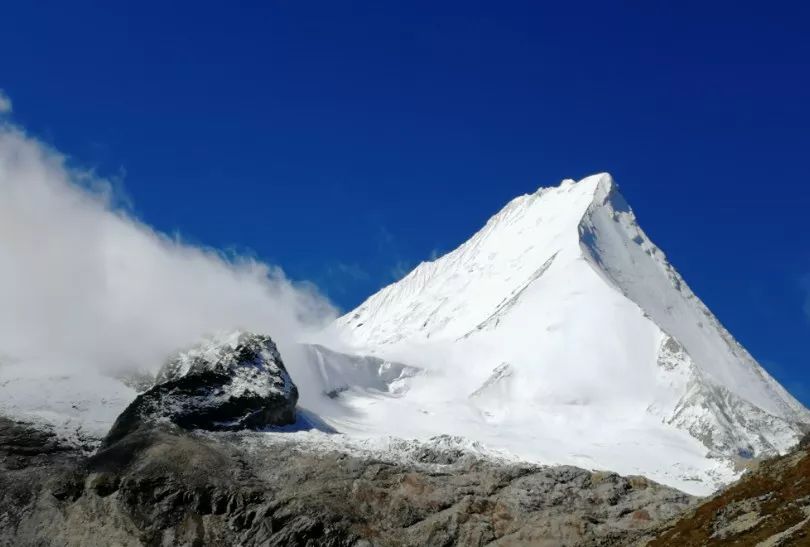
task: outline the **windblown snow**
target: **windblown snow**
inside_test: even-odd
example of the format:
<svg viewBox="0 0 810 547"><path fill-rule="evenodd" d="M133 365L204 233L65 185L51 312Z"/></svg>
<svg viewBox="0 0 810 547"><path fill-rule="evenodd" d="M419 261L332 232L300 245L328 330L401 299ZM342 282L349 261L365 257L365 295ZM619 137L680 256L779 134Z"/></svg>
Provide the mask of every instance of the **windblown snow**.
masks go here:
<svg viewBox="0 0 810 547"><path fill-rule="evenodd" d="M461 435L536 462L570 464L646 476L692 493L705 494L736 477L738 460L783 452L796 443L810 420L809 411L794 399L740 346L696 296L643 231L609 174L600 174L575 182L571 180L512 200L465 244L435 261L422 263L399 282L388 286L336 321L337 344L344 353L375 356L424 369L401 394L353 394L343 402L355 411L351 420L331 420L336 429L360 435L382 434L421 438L439 434Z"/></svg>

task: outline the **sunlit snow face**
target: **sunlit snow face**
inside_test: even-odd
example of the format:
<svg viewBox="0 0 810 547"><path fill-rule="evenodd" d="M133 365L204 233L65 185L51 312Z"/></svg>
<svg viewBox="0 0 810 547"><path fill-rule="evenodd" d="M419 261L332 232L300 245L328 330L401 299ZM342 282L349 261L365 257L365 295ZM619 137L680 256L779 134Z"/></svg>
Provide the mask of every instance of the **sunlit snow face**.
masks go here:
<svg viewBox="0 0 810 547"><path fill-rule="evenodd" d="M385 288L336 322L337 337L346 351L364 352L422 367L425 373L412 378L405 397L384 399L359 393L345 401L359 416L336 424L360 434L372 430L406 436L448 433L469 436L527 458L550 463L565 463L645 474L688 491L705 494L736 475L731 460L707 459L707 453L735 458L744 453L770 453L792 446L800 432L795 422L810 422L810 414L766 374L693 294L661 252L646 236L609 176L599 175L514 199L465 244L435 261L424 263L399 282ZM661 350L669 339L677 341L678 357L661 362Z"/></svg>

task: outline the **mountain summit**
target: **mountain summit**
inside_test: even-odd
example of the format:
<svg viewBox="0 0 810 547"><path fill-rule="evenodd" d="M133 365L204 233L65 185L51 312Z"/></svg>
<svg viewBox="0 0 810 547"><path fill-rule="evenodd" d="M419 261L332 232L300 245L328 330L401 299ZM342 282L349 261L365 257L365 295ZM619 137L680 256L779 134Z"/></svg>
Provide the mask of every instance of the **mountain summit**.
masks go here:
<svg viewBox="0 0 810 547"><path fill-rule="evenodd" d="M168 419L185 428L234 429L292 422L295 405L297 421L286 434L319 445L377 451L397 456L397 446L431 446L438 442L443 453L472 452L490 459L567 465L628 475L640 475L691 494L706 495L736 479L751 460L787 452L810 427L810 412L784 390L723 327L640 228L634 214L609 175L603 173L515 198L459 248L414 270L339 319L309 345L286 344L283 366L270 340L238 332L213 339L172 359L149 390L139 395L140 384L105 376L99 371L76 369L69 375L8 362L0 368L0 414L34 423L74 444L91 447L98 443L117 419L136 426Z"/></svg>
<svg viewBox="0 0 810 547"><path fill-rule="evenodd" d="M399 434L421 434L425 429L467 435L526 458L639 473L694 493L706 493L735 477L740 460L781 453L795 445L810 422L810 412L784 390L731 335L695 294L644 232L609 174L598 174L576 182L572 180L512 200L469 240L440 259L422 263L401 280L376 293L334 324L344 352L373 355L425 369L425 373L414 378L410 390L395 401L349 402L373 426Z"/></svg>

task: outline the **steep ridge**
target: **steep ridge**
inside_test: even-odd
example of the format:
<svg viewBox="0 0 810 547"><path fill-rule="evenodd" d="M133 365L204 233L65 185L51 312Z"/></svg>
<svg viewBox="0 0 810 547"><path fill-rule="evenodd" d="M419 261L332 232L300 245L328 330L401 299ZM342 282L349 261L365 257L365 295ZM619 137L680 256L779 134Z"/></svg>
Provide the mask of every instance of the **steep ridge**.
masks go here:
<svg viewBox="0 0 810 547"><path fill-rule="evenodd" d="M732 336L694 293L638 225L634 214L609 177L605 177L599 185L594 198L579 226L583 254L592 262L596 270L604 274L610 283L643 309L654 323L683 347L683 351L698 365L697 374L703 376L703 383L719 386L767 413L795 422L807 421L810 414L775 381ZM783 451L798 440L798 435L785 446L773 447Z"/></svg>
<svg viewBox="0 0 810 547"><path fill-rule="evenodd" d="M466 335L483 323L540 276L558 251L564 250L577 254L576 233L570 230L582 216L592 200L591 192L598 181L594 178L577 184L565 180L559 188L541 189L534 194L521 196L513 200L487 222L482 229L460 247L437 260L420 264L402 280L379 291L355 310L338 319L337 324L351 332L352 342L371 349L404 341L453 339ZM531 237L539 229L546 235L542 238ZM475 298L466 298L470 290L475 290Z"/></svg>
<svg viewBox="0 0 810 547"><path fill-rule="evenodd" d="M810 420L810 414L756 363L700 301L639 226L634 215L609 175L599 174L514 199L461 247L434 261L423 263L400 281L385 288L336 321L337 345L345 353L370 354L425 369L398 401L347 401L362 417L356 421L371 431L388 419L393 434L414 435L441 432L469 435L528 459L612 469L624 473L640 473L697 494L708 493L737 476L737 460L783 453L797 442ZM395 410L398 427L391 427L386 405Z"/></svg>

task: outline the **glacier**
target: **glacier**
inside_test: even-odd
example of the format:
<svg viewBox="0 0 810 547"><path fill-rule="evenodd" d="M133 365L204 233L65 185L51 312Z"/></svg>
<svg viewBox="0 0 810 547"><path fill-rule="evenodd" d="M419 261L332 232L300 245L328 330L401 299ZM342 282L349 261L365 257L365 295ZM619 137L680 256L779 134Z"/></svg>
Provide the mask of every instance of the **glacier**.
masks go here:
<svg viewBox="0 0 810 547"><path fill-rule="evenodd" d="M401 280L386 287L337 320L320 343L348 355L369 356L418 368L423 373L412 375L398 392L347 390L340 402L352 412L346 416L324 417L334 428L350 435L425 438L441 434L458 435L519 458L549 464L567 464L645 476L693 494L704 495L735 479L750 459L783 453L797 443L810 423L810 412L784 389L739 344L694 293L645 233L610 175L602 173L513 199L462 246L435 260L422 263Z"/></svg>

